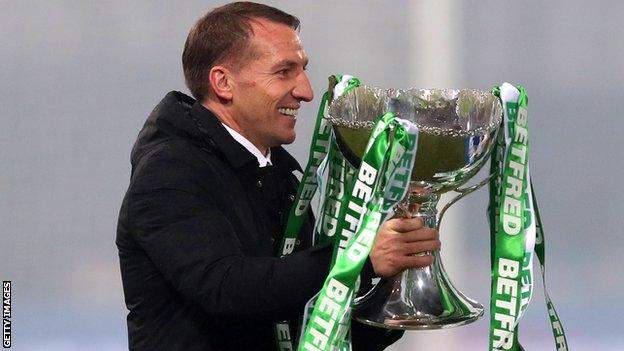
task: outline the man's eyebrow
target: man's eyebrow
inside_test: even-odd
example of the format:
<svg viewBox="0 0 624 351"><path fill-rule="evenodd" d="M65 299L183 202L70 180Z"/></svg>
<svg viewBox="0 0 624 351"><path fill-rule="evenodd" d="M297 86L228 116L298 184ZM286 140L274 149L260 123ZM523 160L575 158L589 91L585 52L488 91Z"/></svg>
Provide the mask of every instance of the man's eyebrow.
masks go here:
<svg viewBox="0 0 624 351"><path fill-rule="evenodd" d="M272 66L275 68L279 68L283 67L292 68L297 66L300 64L296 61L288 59L286 59L279 61ZM307 59L303 62L303 66L304 70L307 66L309 61L310 60Z"/></svg>

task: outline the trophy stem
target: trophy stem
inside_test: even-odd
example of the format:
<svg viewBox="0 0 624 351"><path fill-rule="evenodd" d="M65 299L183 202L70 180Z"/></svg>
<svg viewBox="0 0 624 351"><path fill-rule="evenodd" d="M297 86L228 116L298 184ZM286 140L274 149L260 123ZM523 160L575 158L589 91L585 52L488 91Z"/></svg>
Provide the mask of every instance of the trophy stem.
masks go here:
<svg viewBox="0 0 624 351"><path fill-rule="evenodd" d="M363 297L357 301L354 307L354 315L357 320L366 324L389 329L414 330L448 328L471 323L480 317L483 313L483 306L477 302L467 297L455 288L449 279L445 271L438 250L431 253L434 259L432 264L426 267L409 269L391 278L381 279L379 283ZM426 227L436 228L437 203L439 199L438 188L432 184L421 182L411 182L409 193L404 201L398 205L395 211L395 217L421 217Z"/></svg>

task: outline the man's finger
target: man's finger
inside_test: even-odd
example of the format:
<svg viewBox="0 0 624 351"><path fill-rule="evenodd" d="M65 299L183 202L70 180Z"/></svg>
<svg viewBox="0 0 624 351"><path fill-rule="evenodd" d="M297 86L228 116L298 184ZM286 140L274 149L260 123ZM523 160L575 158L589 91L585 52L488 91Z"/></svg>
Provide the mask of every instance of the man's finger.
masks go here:
<svg viewBox="0 0 624 351"><path fill-rule="evenodd" d="M412 218L395 218L388 220L387 224L389 229L399 233L404 233L412 231L417 230L423 227L423 223L422 219L418 217Z"/></svg>
<svg viewBox="0 0 624 351"><path fill-rule="evenodd" d="M436 229L423 227L417 230L412 231L400 234L400 238L401 238L403 242L413 242L427 240L435 240L439 239L439 234Z"/></svg>
<svg viewBox="0 0 624 351"><path fill-rule="evenodd" d="M405 244L403 249L406 255L410 255L417 254L430 251L439 250L441 246L440 240L426 240L424 241L420 241L410 242Z"/></svg>

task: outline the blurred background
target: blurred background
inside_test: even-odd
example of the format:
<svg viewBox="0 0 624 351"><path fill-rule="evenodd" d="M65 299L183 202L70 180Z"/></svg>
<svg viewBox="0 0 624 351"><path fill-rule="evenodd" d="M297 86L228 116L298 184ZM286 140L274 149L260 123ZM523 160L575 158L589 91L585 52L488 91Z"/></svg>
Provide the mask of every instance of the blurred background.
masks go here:
<svg viewBox="0 0 624 351"><path fill-rule="evenodd" d="M138 132L152 108L169 90L185 90L180 57L187 32L199 17L222 1L62 1L2 0L0 8L0 279L13 282L13 350L127 350L125 314L115 239L117 214L130 177L129 153ZM486 89L506 81L527 87L532 144L531 169L546 232L548 290L563 321L571 350L624 350L621 324L624 281L621 269L624 208L620 175L623 171L624 59L624 2L567 0L509 2L444 0L432 1L265 1L302 19L301 35L310 59L309 73L317 98L301 110L297 124L298 138L288 149L305 165L317 104L331 73L351 73L367 84L385 87L441 87ZM485 213L488 192L483 189L454 206L442 226L443 258L450 277L461 291L487 306L490 298L489 237ZM489 321L487 316L468 326L448 330L409 332L389 350L487 350ZM543 297L542 283L537 274L534 298L521 324L520 337L526 350L555 350Z"/></svg>

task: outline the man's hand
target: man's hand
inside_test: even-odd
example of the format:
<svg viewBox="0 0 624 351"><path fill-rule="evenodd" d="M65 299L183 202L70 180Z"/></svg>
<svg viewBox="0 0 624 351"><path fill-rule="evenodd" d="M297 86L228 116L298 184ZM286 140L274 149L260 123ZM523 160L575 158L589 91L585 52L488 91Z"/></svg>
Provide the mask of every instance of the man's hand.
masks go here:
<svg viewBox="0 0 624 351"><path fill-rule="evenodd" d="M424 227L421 218L394 218L383 223L379 230L370 254L370 258L375 272L379 277L390 277L395 275L406 269L416 267L424 267L429 265L433 262L433 258L430 254L426 255L413 256L416 254L440 249L439 232L435 229Z"/></svg>

